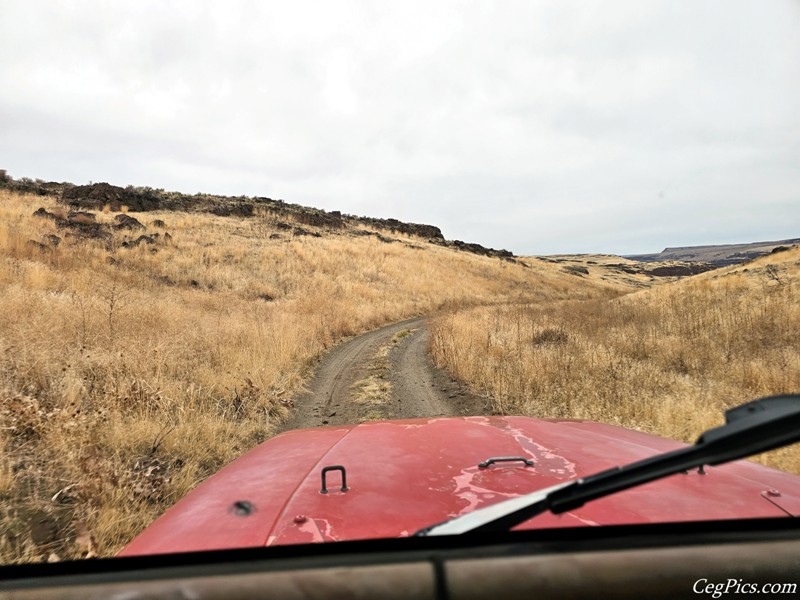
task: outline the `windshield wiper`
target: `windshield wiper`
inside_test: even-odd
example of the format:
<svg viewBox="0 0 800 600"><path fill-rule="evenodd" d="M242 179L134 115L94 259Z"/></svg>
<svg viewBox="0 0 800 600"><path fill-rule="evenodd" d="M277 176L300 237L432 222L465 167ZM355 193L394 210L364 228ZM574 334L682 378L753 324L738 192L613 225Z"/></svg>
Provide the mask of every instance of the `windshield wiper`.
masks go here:
<svg viewBox="0 0 800 600"><path fill-rule="evenodd" d="M415 535L424 536L504 531L547 511L557 514L578 508L587 502L636 486L705 465L717 465L743 458L800 441L800 395L785 395L763 398L725 411L726 424L703 433L694 445L659 455L620 467L616 467L585 478L567 482L489 506L418 531Z"/></svg>

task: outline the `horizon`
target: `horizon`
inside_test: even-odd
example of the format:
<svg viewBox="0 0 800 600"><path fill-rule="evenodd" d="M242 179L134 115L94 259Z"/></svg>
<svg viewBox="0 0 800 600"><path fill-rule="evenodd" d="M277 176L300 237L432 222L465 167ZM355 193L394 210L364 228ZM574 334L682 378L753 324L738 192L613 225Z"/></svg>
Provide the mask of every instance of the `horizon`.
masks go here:
<svg viewBox="0 0 800 600"><path fill-rule="evenodd" d="M631 257L655 255L667 250L672 249L726 246L731 245L764 244L795 241L800 238L800 232L795 236L754 240L745 240L715 243L669 244L664 246L659 250L621 253L602 250L583 252L559 252L524 254L517 252L512 248L504 247L491 247L497 250L509 250L517 257L531 256L584 255L611 255L623 257ZM130 186L138 188L150 188L172 193L176 193L190 196L198 194L206 194L233 199L244 195L220 194L211 194L207 192L199 191L191 193L179 190L169 190L145 185L129 184L123 185L106 181L95 181L91 180L86 183L77 183L69 181L57 181L40 177L22 176L16 177L5 169L0 169L0 173L4 173L9 178L14 181L28 180L38 182L65 184L79 186L99 184L107 184L122 188ZM345 216L385 219L394 219L393 215L383 216L368 214L357 214L347 213L335 208L326 209L318 207L299 204L290 199L268 196L261 194L243 196L249 198L265 198L326 212L339 211ZM445 235L445 229L440 223L425 223L412 221L403 222L419 225L431 225L440 229L447 240L459 239ZM469 243L481 243L470 239L460 240Z"/></svg>

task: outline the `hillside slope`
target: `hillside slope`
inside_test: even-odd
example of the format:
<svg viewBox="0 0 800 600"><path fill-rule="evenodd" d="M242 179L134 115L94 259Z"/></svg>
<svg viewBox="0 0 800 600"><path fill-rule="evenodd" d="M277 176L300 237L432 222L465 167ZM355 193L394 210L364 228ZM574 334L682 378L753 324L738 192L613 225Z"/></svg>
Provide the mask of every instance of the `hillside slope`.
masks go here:
<svg viewBox="0 0 800 600"><path fill-rule="evenodd" d="M540 417L589 419L617 424L688 442L703 430L722 423L723 410L763 395L800 392L800 247L742 264L719 269L616 298L560 301L511 306L475 307L438 319L433 329L433 354L438 365L445 368L477 392L493 396L496 410ZM800 475L800 448L791 447L760 458L766 463Z"/></svg>

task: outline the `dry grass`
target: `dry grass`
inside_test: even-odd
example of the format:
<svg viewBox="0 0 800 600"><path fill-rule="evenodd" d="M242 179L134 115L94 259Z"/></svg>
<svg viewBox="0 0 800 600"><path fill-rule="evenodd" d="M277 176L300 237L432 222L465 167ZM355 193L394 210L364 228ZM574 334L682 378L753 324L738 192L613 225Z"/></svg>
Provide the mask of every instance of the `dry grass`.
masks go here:
<svg viewBox="0 0 800 600"><path fill-rule="evenodd" d="M471 308L438 318L432 338L432 348L436 361L476 390L493 395L498 411L547 418L580 418L617 424L689 442L705 428L721 424L723 409L767 394L800 393L800 248L739 266L712 272L618 298ZM760 457L762 462L800 475L800 448L794 447Z"/></svg>
<svg viewBox="0 0 800 600"><path fill-rule="evenodd" d="M530 268L442 248L405 237L386 244L375 237L328 231L321 237L294 237L267 212L249 220L179 212L136 214L147 225L159 218L167 223L157 244L123 249L122 242L139 236L117 231L109 242L68 239L52 220L30 216L36 208L65 212L52 201L0 191L0 398L0 563L113 554L195 484L269 435L288 410L292 394L307 376L316 357L341 339L386 323L435 310L498 303L593 297L593 286L542 267ZM29 240L46 244L50 233L65 238L58 246L45 248ZM96 221L111 223L115 214L100 212Z"/></svg>
<svg viewBox="0 0 800 600"><path fill-rule="evenodd" d="M413 333L417 329L405 329L395 334L386 344L379 347L373 356L367 368L366 376L354 383L351 389L352 393L351 397L353 402L363 405L369 405L368 413L362 421L386 419L386 415L379 407L388 403L391 399L392 385L389 379L391 365L389 356L392 349L404 338Z"/></svg>

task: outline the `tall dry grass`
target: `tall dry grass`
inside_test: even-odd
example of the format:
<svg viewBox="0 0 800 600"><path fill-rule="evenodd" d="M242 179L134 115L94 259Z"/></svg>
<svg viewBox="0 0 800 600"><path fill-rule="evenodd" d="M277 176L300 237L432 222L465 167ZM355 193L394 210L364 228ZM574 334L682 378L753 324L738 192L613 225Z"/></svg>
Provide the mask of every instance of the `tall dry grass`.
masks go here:
<svg viewBox="0 0 800 600"><path fill-rule="evenodd" d="M721 424L723 410L765 394L800 393L800 248L756 260L750 264L709 273L617 298L469 308L438 318L431 341L435 361L478 390L494 397L497 410L543 418L577 418L613 423L688 442L706 428ZM764 455L760 461L800 475L800 448L794 447Z"/></svg>
<svg viewBox="0 0 800 600"><path fill-rule="evenodd" d="M147 225L163 219L166 229L149 228L148 232L170 232L171 240L124 249L122 242L138 235L118 231L109 242L71 240L50 220L30 216L37 207L62 210L52 201L0 191L0 496L0 563L112 554L197 483L269 435L290 408L290 398L309 374L316 357L341 339L388 322L448 307L591 296L594 288L571 277L442 248L409 237L387 244L372 236L355 236L347 232L323 232L322 237L296 237L270 212L246 219L179 213L136 214ZM35 244L51 233L65 238L58 246L45 249ZM114 214L99 213L97 221L112 222Z"/></svg>

